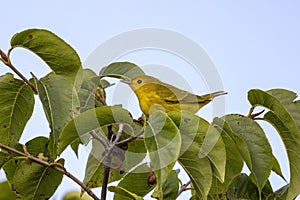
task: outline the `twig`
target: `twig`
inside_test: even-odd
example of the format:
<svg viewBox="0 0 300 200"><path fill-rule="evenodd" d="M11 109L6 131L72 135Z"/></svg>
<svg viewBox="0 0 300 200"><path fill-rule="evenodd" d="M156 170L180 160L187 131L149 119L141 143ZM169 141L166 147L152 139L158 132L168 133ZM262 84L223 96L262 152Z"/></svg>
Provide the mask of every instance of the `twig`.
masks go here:
<svg viewBox="0 0 300 200"><path fill-rule="evenodd" d="M141 132L135 136L125 139L119 142L115 142L117 143L114 145L118 146L121 146L130 142L137 139L137 138L141 138L140 137L143 133L143 131Z"/></svg>
<svg viewBox="0 0 300 200"><path fill-rule="evenodd" d="M182 192L183 192L191 188L188 188L189 184L190 186L191 180L189 180L186 184L184 184L181 186L179 191L178 192L177 198Z"/></svg>
<svg viewBox="0 0 300 200"><path fill-rule="evenodd" d="M71 179L87 192L93 199L98 200L100 199L93 193L89 187L88 187L73 175L64 168L63 168L56 166L55 167L56 163L49 163L45 161L31 155L27 153L27 154L5 145L1 143L0 144L0 148L2 148L20 155L25 157L37 163L45 166L50 167L62 173Z"/></svg>
<svg viewBox="0 0 300 200"><path fill-rule="evenodd" d="M115 139L112 144L114 147L120 138L122 134L124 126L125 125L121 123L120 125L119 123L119 128Z"/></svg>
<svg viewBox="0 0 300 200"><path fill-rule="evenodd" d="M107 140L106 138L102 138L97 134L95 130L92 130L90 133L91 136L98 141L105 147L109 146L108 145Z"/></svg>
<svg viewBox="0 0 300 200"><path fill-rule="evenodd" d="M11 68L29 87L31 87L34 92L37 93L37 90L34 84L29 81L22 73L17 70L11 62L9 58L9 56L7 56L0 48L0 55L2 59L1 60L4 64Z"/></svg>

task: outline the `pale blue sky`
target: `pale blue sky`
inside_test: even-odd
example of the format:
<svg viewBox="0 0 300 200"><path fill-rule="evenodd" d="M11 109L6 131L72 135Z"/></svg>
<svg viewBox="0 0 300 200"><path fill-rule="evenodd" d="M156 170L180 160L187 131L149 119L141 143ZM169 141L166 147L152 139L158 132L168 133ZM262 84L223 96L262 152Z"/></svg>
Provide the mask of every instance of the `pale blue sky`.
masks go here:
<svg viewBox="0 0 300 200"><path fill-rule="evenodd" d="M182 3L171 1L111 1L107 2L101 1L87 1L78 3L74 1L45 1L41 4L31 0L23 1L11 0L1 4L0 48L5 51L9 48L9 40L14 33L29 28L43 28L51 30L65 40L76 49L83 62L96 47L115 35L138 28L153 28L168 29L185 35L200 45L206 52L214 63L222 79L224 88L229 93L226 98L226 113L238 113L247 114L249 107L247 99L247 91L252 88L268 89L273 88L286 88L300 93L299 85L300 63L299 55L300 49L300 3L296 1L261 1L257 0L247 1L187 1ZM13 55L13 61L17 68L30 78L29 72L33 71L39 78L50 71L41 61L24 50L16 50ZM31 138L39 134L48 135L47 123L36 122L40 119L44 119L41 114L41 107L37 106L35 116L28 125L25 138ZM284 173L288 178L288 167L282 145L271 127L267 127L268 135L272 143L274 154L279 156ZM82 177L83 171L78 161L74 159L69 162L69 166L79 166L76 170L70 169ZM59 193L73 187L78 187L68 180L60 189ZM275 189L285 183L273 176L271 180ZM0 74L9 71L5 66L0 65ZM74 157L71 152L68 156Z"/></svg>

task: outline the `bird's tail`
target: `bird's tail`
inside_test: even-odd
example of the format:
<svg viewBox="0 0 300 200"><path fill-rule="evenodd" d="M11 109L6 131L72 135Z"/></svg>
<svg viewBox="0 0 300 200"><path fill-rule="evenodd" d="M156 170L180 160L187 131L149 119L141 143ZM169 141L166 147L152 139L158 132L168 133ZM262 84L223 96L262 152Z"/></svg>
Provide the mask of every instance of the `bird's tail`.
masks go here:
<svg viewBox="0 0 300 200"><path fill-rule="evenodd" d="M218 96L225 95L228 93L224 91L217 91L219 92L215 92L210 94L212 99L213 98L214 98Z"/></svg>
<svg viewBox="0 0 300 200"><path fill-rule="evenodd" d="M197 96L198 100L198 103L204 103L204 105L208 103L214 99L215 97L227 94L227 92L222 91L219 91L215 92L199 96Z"/></svg>

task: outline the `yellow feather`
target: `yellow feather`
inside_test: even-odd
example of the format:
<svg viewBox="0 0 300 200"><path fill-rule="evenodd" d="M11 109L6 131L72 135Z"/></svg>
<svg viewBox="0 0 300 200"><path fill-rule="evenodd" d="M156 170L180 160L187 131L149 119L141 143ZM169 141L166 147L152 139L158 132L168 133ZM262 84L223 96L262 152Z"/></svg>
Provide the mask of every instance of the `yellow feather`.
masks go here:
<svg viewBox="0 0 300 200"><path fill-rule="evenodd" d="M205 105L209 103L214 97L226 94L228 93L221 91L203 95L201 96L185 91L163 82L153 77L145 75L141 75L143 76L138 76L130 80L122 80L122 82L127 83L135 93L139 101L140 107L143 113L147 116L152 112L156 110L162 110L166 112L175 111L186 111L190 112L195 113L201 108Z"/></svg>

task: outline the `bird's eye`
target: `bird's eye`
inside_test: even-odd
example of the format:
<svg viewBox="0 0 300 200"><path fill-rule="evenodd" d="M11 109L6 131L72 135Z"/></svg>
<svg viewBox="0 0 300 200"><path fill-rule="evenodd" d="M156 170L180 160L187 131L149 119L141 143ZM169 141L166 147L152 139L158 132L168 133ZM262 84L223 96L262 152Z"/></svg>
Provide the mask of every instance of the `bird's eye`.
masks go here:
<svg viewBox="0 0 300 200"><path fill-rule="evenodd" d="M142 80L137 80L137 83L140 84L142 83Z"/></svg>

